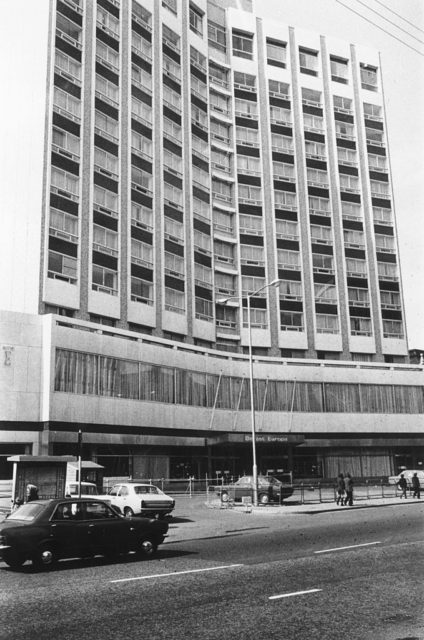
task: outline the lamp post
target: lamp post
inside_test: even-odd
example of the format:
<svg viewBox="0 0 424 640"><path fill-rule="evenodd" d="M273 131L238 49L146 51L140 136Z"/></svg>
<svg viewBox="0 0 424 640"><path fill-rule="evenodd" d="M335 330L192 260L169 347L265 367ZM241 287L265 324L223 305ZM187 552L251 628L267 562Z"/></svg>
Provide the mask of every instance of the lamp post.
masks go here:
<svg viewBox="0 0 424 640"><path fill-rule="evenodd" d="M251 418L252 455L253 498L254 507L258 505L258 477L257 470L256 447L256 434L255 415L253 379L252 335L251 328L250 299L262 291L272 286L278 286L282 280L277 279L264 285L255 291L244 296L247 300L248 339L249 355L250 398ZM224 304L232 299L238 298L238 296L231 296L226 298L217 300L216 303Z"/></svg>

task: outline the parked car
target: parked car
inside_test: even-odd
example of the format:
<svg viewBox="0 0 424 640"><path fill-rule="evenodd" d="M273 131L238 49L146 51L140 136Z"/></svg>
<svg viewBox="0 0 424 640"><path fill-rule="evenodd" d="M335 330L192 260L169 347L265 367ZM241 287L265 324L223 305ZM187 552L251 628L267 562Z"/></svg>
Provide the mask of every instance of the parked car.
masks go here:
<svg viewBox="0 0 424 640"><path fill-rule="evenodd" d="M114 485L108 493L108 497L111 501L112 506L116 507L124 516L129 517L139 514L162 518L166 515L172 512L175 507L175 500L167 495L156 486L139 482L128 482Z"/></svg>
<svg viewBox="0 0 424 640"><path fill-rule="evenodd" d="M412 484L412 477L416 472L420 483L421 487L424 487L424 470L409 470L405 469L407 470L402 471L397 475L388 477L389 484L393 485L397 485L399 480L402 473L407 482L408 488L410 491Z"/></svg>
<svg viewBox="0 0 424 640"><path fill-rule="evenodd" d="M264 476L260 475L258 478L258 503L262 504L266 504L270 502L279 502L293 494L294 489L292 483L283 483L272 476ZM233 499L235 501L241 501L243 497L253 497L253 491L254 485L253 480L253 476L247 475L242 477L234 483L228 485L216 486L215 489L223 502Z"/></svg>
<svg viewBox="0 0 424 640"><path fill-rule="evenodd" d="M168 529L168 524L153 519L141 518L128 519L124 517L104 501L88 499L64 499L40 500L24 504L10 514L5 521L0 524L0 557L13 569L19 568L29 559L38 568L49 568L60 558L91 557L98 554L112 557L132 551L148 557L154 555L158 546L163 542Z"/></svg>
<svg viewBox="0 0 424 640"><path fill-rule="evenodd" d="M99 494L97 487L94 483L88 482L81 482L81 498L95 498L104 500L110 504L110 500L108 496ZM65 494L66 497L77 498L79 497L79 482L70 482L66 485Z"/></svg>

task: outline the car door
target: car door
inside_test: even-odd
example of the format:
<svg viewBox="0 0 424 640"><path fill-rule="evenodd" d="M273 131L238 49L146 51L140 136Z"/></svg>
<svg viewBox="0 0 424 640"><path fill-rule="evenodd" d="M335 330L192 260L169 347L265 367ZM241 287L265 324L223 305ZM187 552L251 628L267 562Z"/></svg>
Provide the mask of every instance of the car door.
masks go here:
<svg viewBox="0 0 424 640"><path fill-rule="evenodd" d="M131 546L129 540L134 529L129 521L120 516L104 502L100 501L87 501L85 504L85 519L88 525L88 534L91 552L95 554L98 553L117 553L126 551Z"/></svg>
<svg viewBox="0 0 424 640"><path fill-rule="evenodd" d="M65 557L76 557L82 555L89 545L89 531L88 524L83 517L82 503L68 500L58 504L50 520L50 537L54 542L60 556Z"/></svg>

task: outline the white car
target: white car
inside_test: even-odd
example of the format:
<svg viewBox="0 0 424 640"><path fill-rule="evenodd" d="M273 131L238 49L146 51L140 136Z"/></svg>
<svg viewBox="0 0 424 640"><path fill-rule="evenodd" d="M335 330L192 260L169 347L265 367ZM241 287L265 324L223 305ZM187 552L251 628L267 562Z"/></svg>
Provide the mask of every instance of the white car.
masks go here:
<svg viewBox="0 0 424 640"><path fill-rule="evenodd" d="M121 513L128 517L139 515L163 518L166 515L172 512L175 506L175 500L167 495L154 485L137 482L115 484L108 493L108 497L111 501L111 505L119 509Z"/></svg>
<svg viewBox="0 0 424 640"><path fill-rule="evenodd" d="M110 504L111 502L109 496L105 495L99 495L97 487L94 483L88 482L81 482L81 498L95 498L100 499ZM65 497L74 498L79 498L79 482L69 482L66 486L65 493Z"/></svg>
<svg viewBox="0 0 424 640"><path fill-rule="evenodd" d="M402 473L407 482L408 489L411 489L412 485L412 478L415 472L416 473L420 483L420 487L424 488L424 470L407 470L407 469L395 476L390 476L388 479L389 484L394 485L398 483Z"/></svg>

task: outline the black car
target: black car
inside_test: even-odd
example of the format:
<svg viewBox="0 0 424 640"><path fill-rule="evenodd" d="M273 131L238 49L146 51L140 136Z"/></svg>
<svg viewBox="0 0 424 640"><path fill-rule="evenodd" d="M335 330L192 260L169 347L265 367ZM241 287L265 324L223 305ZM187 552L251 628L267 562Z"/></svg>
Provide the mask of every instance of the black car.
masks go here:
<svg viewBox="0 0 424 640"><path fill-rule="evenodd" d="M26 503L11 513L5 521L0 524L0 556L11 568L18 569L29 559L38 568L49 568L60 558L83 558L98 555L112 557L133 551L147 557L154 555L159 544L163 542L168 529L166 522L141 517L125 518L104 501L92 499L68 499L39 500Z"/></svg>

